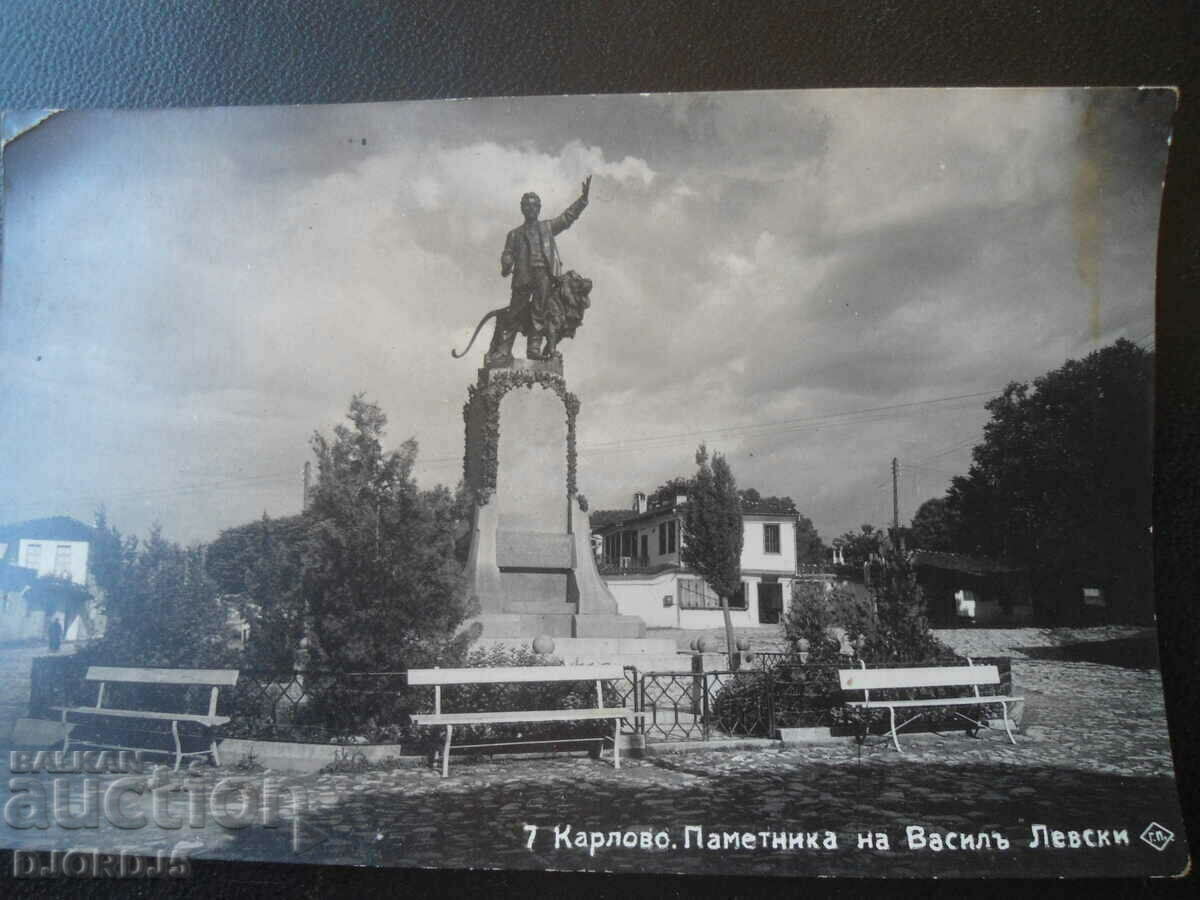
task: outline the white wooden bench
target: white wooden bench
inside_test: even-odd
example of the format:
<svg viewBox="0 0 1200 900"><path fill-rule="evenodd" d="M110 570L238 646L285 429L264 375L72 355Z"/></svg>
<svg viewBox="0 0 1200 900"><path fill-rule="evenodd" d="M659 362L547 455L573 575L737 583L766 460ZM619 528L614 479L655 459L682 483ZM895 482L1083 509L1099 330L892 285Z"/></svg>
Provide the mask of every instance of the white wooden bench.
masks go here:
<svg viewBox="0 0 1200 900"><path fill-rule="evenodd" d="M613 766L618 769L620 764L619 744L621 720L642 715L622 707L604 707L603 682L625 678L623 666L617 665L565 665L561 666L499 667L408 669L408 684L434 686L434 712L413 714L411 718L414 724L422 726L442 726L446 728L442 760L442 777L447 777L453 728L457 726L596 720L613 720ZM597 707L590 708L513 711L484 711L443 713L441 691L445 685L547 682L576 682L595 681ZM521 741L485 744L459 745L459 749L502 746L513 744L562 743L576 738L554 741Z"/></svg>
<svg viewBox="0 0 1200 900"><path fill-rule="evenodd" d="M1000 706L1005 729L1011 742L1015 744L1008 711L1008 705L1023 701L1024 697L1005 695L980 695L980 685L998 685L1001 681L998 667L994 665L974 665L969 658L967 666L892 668L867 669L864 662L860 668L838 670L842 692L862 692L863 699L845 700L847 706L863 710L887 709L890 717L889 735L899 752L898 730L935 709L946 709L975 726L972 731L991 725L983 715L977 717L961 712L960 708L982 708ZM900 700L873 698L870 693L915 688L921 689L944 688L960 688L963 692L961 696ZM898 725L895 716L898 709L913 712L912 716Z"/></svg>
<svg viewBox="0 0 1200 900"><path fill-rule="evenodd" d="M203 756L211 753L214 763L219 765L217 742L210 734L210 750L183 753L179 730L179 722L196 722L209 730L230 721L229 717L216 715L219 689L236 685L239 674L238 670L216 669L180 669L90 666L84 680L99 683L96 705L80 707L51 707L61 711L64 730L63 752L67 751L71 741L68 715L166 721L170 721L175 744L175 771L179 768L182 758L186 756ZM211 688L207 713L165 712L117 708L104 706L106 686L111 683L130 683L150 685L191 686L207 686ZM83 741L75 741L83 745L122 750L142 750L148 752L171 752L149 747L132 747Z"/></svg>

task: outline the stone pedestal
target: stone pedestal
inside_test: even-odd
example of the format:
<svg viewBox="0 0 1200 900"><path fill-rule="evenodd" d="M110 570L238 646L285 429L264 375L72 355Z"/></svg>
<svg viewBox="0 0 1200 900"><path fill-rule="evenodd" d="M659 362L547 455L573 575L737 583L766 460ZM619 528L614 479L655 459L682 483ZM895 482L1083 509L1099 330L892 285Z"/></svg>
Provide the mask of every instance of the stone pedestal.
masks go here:
<svg viewBox="0 0 1200 900"><path fill-rule="evenodd" d="M575 423L580 401L567 390L560 361L513 360L510 366L482 368L463 408L466 425L465 484L475 501L467 573L469 589L478 601L484 638L532 638L542 633L560 637L643 637L646 627L640 618L619 615L615 601L596 569L590 542L590 525L576 495Z"/></svg>

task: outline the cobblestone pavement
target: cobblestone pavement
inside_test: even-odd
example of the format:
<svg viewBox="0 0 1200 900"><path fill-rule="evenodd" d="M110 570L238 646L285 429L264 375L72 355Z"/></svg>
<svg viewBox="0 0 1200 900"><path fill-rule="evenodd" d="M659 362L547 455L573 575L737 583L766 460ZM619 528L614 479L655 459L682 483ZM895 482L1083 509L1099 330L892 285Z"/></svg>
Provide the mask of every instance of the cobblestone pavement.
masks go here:
<svg viewBox="0 0 1200 900"><path fill-rule="evenodd" d="M849 743L743 751L712 750L624 760L620 770L580 755L456 760L444 781L429 767L287 777L306 800L298 813L286 801L276 827L264 827L260 817L244 828L224 828L210 813L195 824L186 821L188 796L207 796L221 779L240 779L257 788L284 776L205 767L195 776L171 776L194 790L169 794L169 812L185 822L179 829L145 828L121 832L102 821L94 832L11 827L3 836L8 846L123 848L146 852L178 848L198 858L227 858L348 864L693 873L886 875L899 876L1168 874L1182 869L1186 855L1157 671L1096 663L1021 657L1013 652L1015 686L1029 698L1025 733L1011 746L1000 729L973 739L959 733L902 737L903 756L879 738L862 747ZM1009 850L917 850L905 845L909 825L940 833L999 833L1010 842ZM1034 823L1065 831L1127 830L1130 845L1056 850L1029 847ZM699 849L686 826L699 826L706 834L762 832L804 835L805 849L755 848ZM573 843L578 832L662 833L666 847L600 847L593 855ZM1161 853L1137 837L1153 819L1177 834ZM858 833L887 833L889 849L858 847ZM836 833L837 849L808 844L809 832L823 842L827 831ZM555 829L571 825L571 842L556 842Z"/></svg>

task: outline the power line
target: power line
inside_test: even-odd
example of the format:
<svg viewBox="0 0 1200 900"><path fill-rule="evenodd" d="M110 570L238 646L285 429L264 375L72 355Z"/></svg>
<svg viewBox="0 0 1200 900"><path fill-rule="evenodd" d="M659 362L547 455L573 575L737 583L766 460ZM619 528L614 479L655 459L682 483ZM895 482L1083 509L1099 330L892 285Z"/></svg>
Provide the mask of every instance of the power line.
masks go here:
<svg viewBox="0 0 1200 900"><path fill-rule="evenodd" d="M710 435L730 435L753 431L791 430L795 426L809 426L820 424L831 426L835 424L856 424L864 420L856 419L846 423L837 423L832 420L880 413L995 395L995 390L977 392L847 411L749 425L702 429L663 435L618 440L590 445L587 449L593 452L609 447L626 447L632 444L641 444L659 441L684 439Z"/></svg>
<svg viewBox="0 0 1200 900"><path fill-rule="evenodd" d="M789 419L765 423L720 427L604 442L584 446L579 449L579 455L595 455L661 448L701 436L745 436L754 437L869 424L890 419L900 410L910 410L970 400L996 394L994 390L983 391ZM112 493L60 494L54 499L14 504L17 510L83 501L114 503L161 497L182 496L202 492L295 481L299 476L295 473L274 472L174 487L145 488ZM417 466L435 467L452 463L461 464L461 455L418 459ZM936 412L956 411L961 407L947 407Z"/></svg>
<svg viewBox="0 0 1200 900"><path fill-rule="evenodd" d="M902 470L917 470L922 472L953 476L962 476L964 473L956 471L946 470L923 466L910 463L901 465Z"/></svg>

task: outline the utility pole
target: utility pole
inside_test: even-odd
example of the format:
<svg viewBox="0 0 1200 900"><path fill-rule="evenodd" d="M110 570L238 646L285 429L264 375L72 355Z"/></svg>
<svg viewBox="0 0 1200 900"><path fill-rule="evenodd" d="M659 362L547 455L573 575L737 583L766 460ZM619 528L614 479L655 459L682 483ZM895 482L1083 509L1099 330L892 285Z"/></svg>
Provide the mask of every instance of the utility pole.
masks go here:
<svg viewBox="0 0 1200 900"><path fill-rule="evenodd" d="M306 461L304 465L303 474L303 486L302 509L305 510L309 507L310 493L311 467L311 461Z"/></svg>
<svg viewBox="0 0 1200 900"><path fill-rule="evenodd" d="M898 539L899 527L898 500L898 459L894 457L892 461L893 513L893 534L895 539Z"/></svg>

